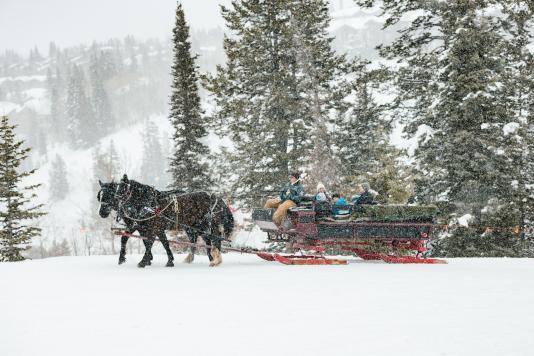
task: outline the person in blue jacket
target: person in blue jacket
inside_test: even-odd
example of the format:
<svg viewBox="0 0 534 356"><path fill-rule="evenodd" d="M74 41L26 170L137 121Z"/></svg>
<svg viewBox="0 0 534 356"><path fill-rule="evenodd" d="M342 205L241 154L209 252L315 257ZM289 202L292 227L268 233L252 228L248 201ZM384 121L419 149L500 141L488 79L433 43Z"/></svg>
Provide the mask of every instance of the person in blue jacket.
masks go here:
<svg viewBox="0 0 534 356"><path fill-rule="evenodd" d="M333 215L348 214L349 210L349 207L347 202L344 197L341 197L339 193L334 193L332 196L332 211Z"/></svg>

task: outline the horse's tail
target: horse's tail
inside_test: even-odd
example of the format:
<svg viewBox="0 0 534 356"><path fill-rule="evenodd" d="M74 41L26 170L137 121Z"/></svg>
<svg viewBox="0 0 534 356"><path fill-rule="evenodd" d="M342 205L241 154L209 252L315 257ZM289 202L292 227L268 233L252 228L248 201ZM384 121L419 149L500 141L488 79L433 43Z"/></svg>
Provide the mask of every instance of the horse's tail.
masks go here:
<svg viewBox="0 0 534 356"><path fill-rule="evenodd" d="M222 222L224 229L224 234L226 238L231 239L232 233L234 231L235 225L235 221L232 213L228 206L225 202L222 202L223 206L222 213Z"/></svg>

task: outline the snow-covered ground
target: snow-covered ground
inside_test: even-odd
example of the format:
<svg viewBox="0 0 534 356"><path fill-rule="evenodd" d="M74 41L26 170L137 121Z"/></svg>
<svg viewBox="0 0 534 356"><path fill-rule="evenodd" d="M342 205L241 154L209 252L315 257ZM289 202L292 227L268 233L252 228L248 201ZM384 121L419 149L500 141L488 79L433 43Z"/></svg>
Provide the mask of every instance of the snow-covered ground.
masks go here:
<svg viewBox="0 0 534 356"><path fill-rule="evenodd" d="M353 260L348 266L286 266L261 260L252 255L224 255L225 263L217 268L208 268L206 257L201 256L191 265L177 264L176 268L164 268L165 256L157 255L153 266L140 270L135 265L141 256L128 256L128 264L116 266L117 256L67 257L15 263L0 263L0 356L33 355L91 355L386 355L410 355L523 356L532 354L534 343L532 336L534 316L534 259L455 259L444 265L394 265Z"/></svg>

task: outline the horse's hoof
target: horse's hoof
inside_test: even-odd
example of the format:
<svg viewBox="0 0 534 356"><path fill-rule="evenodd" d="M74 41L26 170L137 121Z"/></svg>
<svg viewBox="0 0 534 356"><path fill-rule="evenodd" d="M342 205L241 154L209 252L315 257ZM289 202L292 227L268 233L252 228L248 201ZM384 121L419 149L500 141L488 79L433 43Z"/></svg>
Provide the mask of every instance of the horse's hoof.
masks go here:
<svg viewBox="0 0 534 356"><path fill-rule="evenodd" d="M151 261L147 261L146 264L146 266L151 266Z"/></svg>
<svg viewBox="0 0 534 356"><path fill-rule="evenodd" d="M174 265L173 261L168 261L166 265L166 267L174 267Z"/></svg>
<svg viewBox="0 0 534 356"><path fill-rule="evenodd" d="M146 262L142 261L140 262L139 262L137 266L140 268L144 268L147 264Z"/></svg>
<svg viewBox="0 0 534 356"><path fill-rule="evenodd" d="M126 262L126 259L124 258L120 258L118 262L119 266L120 265Z"/></svg>
<svg viewBox="0 0 534 356"><path fill-rule="evenodd" d="M183 263L188 263L188 264L192 263L194 259L194 255L190 254L189 253L183 261Z"/></svg>
<svg viewBox="0 0 534 356"><path fill-rule="evenodd" d="M211 251L210 254L212 258L210 262L210 267L214 267L219 265L222 263L222 259L221 255L220 250L214 247Z"/></svg>

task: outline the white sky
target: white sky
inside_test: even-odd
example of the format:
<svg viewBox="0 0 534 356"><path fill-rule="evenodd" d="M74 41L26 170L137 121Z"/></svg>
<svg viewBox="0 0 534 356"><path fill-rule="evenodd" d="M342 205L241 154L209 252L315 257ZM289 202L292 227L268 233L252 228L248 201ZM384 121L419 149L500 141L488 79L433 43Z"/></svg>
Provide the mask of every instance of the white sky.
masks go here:
<svg viewBox="0 0 534 356"><path fill-rule="evenodd" d="M94 40L101 41L114 37L122 38L130 34L140 38L154 37L163 39L171 35L177 1L172 0L0 0L0 53L9 48L26 55L36 44L43 54L47 52L49 43L53 40L61 47L71 46L81 43L90 43ZM231 0L182 0L187 20L193 28L211 28L224 25L220 15L219 4L229 4Z"/></svg>

